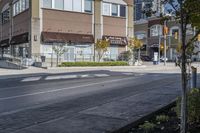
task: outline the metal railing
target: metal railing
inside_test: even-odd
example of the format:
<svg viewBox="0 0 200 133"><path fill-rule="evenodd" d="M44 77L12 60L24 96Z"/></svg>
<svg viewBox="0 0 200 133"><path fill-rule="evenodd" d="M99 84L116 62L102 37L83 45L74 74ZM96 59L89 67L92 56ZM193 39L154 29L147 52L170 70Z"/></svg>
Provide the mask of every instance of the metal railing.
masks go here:
<svg viewBox="0 0 200 133"><path fill-rule="evenodd" d="M67 53L60 55L62 56L57 56L56 54L50 53L40 53L36 54L33 54L32 56L32 60L33 58L34 62L39 63L45 64L45 66L50 67L56 66L62 63L63 62L91 62L98 61L98 57L97 55L95 56L92 54L71 54ZM129 61L122 55L124 54L105 54L101 59L102 62L109 61Z"/></svg>

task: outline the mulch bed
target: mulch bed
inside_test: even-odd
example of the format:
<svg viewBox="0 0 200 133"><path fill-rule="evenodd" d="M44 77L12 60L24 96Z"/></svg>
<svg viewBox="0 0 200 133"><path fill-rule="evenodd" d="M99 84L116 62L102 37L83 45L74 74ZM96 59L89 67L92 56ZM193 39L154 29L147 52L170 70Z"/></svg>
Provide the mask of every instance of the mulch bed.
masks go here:
<svg viewBox="0 0 200 133"><path fill-rule="evenodd" d="M157 114L150 118L151 119L145 120L145 121L141 123L134 127L128 132L126 133L180 133L180 120L177 116L176 112L174 111L174 107L172 107L162 112ZM192 124L194 125L189 125L189 133L200 133L200 124ZM146 121L148 121L150 123L154 124L155 126L152 130L146 131L140 127L141 124L142 126L145 122ZM165 122L159 122L156 120L156 116L160 116L158 115L164 115L169 117L169 120Z"/></svg>

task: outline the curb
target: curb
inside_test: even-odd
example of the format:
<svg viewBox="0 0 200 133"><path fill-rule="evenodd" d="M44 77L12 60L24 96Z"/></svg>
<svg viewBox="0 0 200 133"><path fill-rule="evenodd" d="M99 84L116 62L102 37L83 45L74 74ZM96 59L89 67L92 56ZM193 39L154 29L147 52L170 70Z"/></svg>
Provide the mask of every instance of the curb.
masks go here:
<svg viewBox="0 0 200 133"><path fill-rule="evenodd" d="M91 66L85 67L48 67L45 69L50 70L63 70L67 69L68 70L73 69L77 70L78 69L90 69L95 70L110 69L119 69L134 68L145 68L148 66L144 65L140 65L142 66L106 66L92 67Z"/></svg>

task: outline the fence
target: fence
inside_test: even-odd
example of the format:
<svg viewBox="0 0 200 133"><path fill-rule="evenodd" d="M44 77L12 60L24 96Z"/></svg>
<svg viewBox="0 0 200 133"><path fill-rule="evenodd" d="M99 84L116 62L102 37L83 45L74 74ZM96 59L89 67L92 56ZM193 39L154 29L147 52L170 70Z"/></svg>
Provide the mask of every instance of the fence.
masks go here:
<svg viewBox="0 0 200 133"><path fill-rule="evenodd" d="M98 57L97 55L89 54L72 54L64 53L64 54L60 56L52 53L41 53L37 54L33 54L32 57L34 61L34 62L38 63L41 62L47 66L47 67L51 67L59 65L62 62L89 62L98 61ZM116 54L106 54L102 57L101 61L128 61L126 57L121 54L120 55Z"/></svg>

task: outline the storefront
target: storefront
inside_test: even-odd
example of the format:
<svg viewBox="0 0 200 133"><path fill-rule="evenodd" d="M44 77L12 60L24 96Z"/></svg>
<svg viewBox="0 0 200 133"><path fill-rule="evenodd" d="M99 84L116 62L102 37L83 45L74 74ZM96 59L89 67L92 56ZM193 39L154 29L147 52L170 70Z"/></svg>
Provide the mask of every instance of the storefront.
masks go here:
<svg viewBox="0 0 200 133"><path fill-rule="evenodd" d="M25 34L22 34L12 37L11 42L11 53L14 57L18 57L27 58L31 55L27 54L31 52L29 52L30 48L28 41L28 33L23 33Z"/></svg>
<svg viewBox="0 0 200 133"><path fill-rule="evenodd" d="M110 36L103 36L103 39L109 40L110 42L110 46L108 50L108 52L106 52L104 59L105 60L109 60L114 61L118 60L118 58L120 54L121 53L127 50L128 41L126 37Z"/></svg>
<svg viewBox="0 0 200 133"><path fill-rule="evenodd" d="M42 35L42 44L41 53L43 53L49 59L51 54L51 58L55 58L56 56L54 49L53 51L53 46L62 44L64 46L65 50L61 57L61 60L65 62L85 61L93 61L94 42L93 35L79 34L60 33L50 32L43 32ZM49 54L49 58L48 56Z"/></svg>

